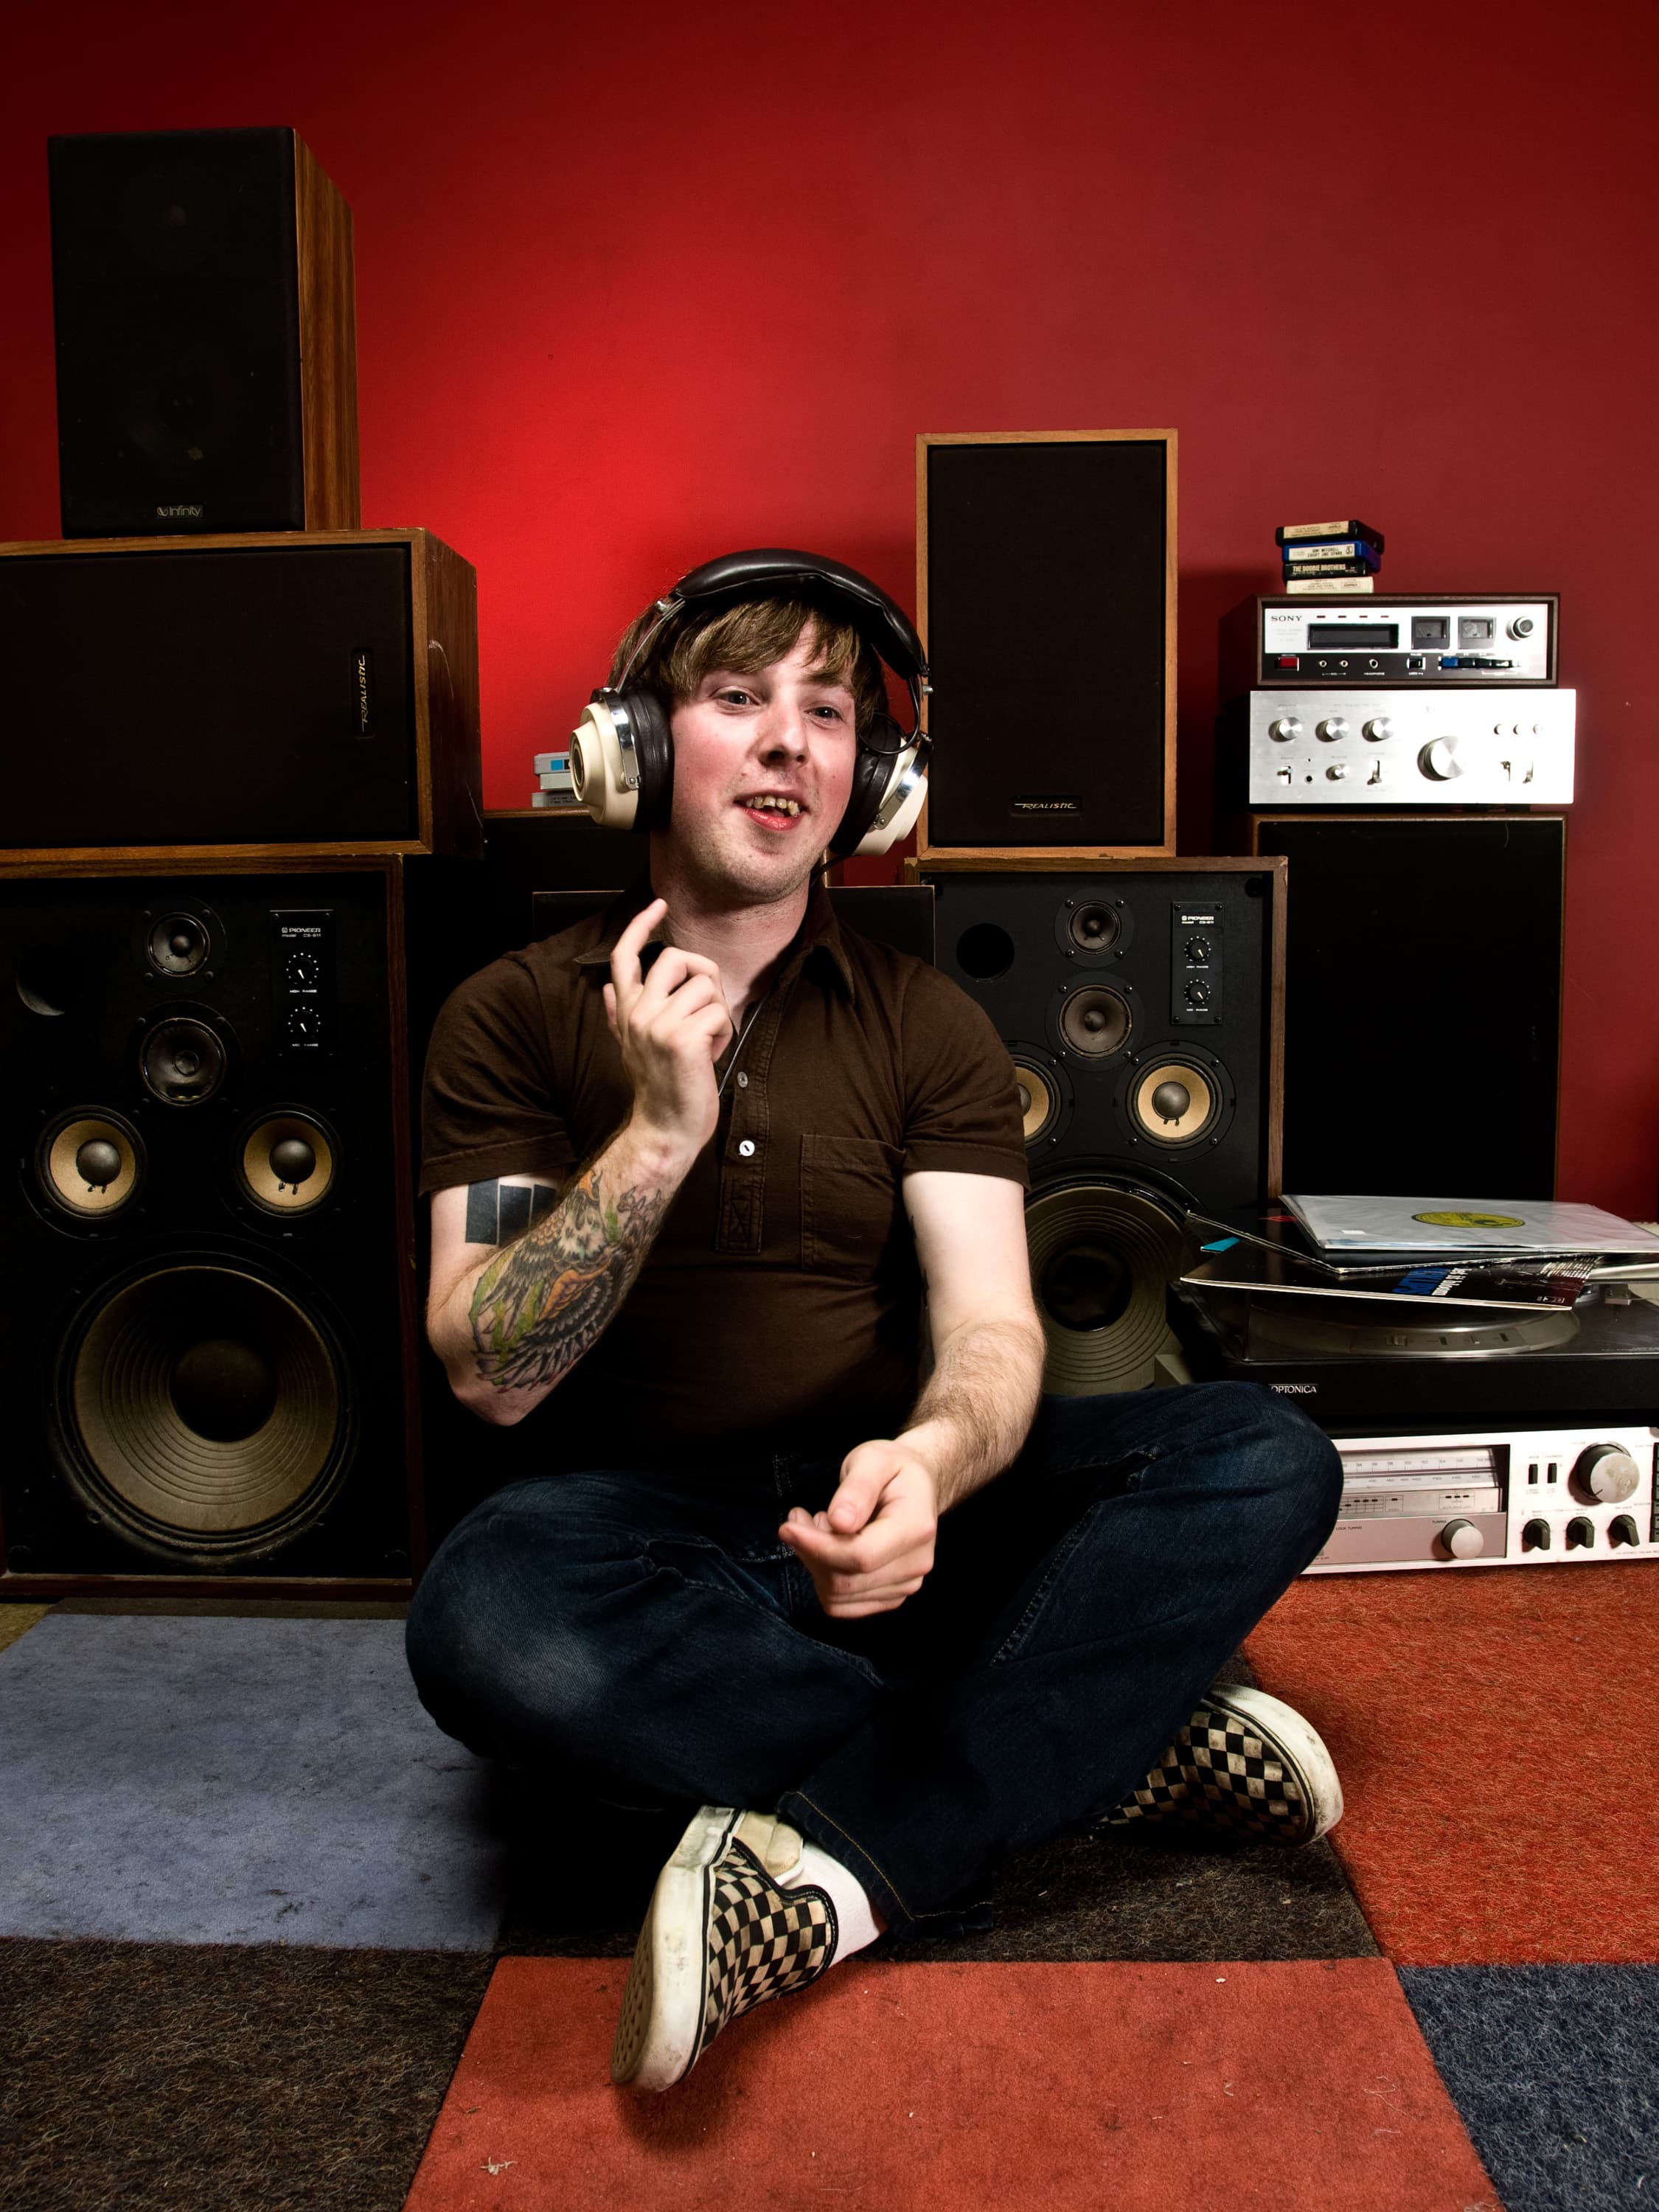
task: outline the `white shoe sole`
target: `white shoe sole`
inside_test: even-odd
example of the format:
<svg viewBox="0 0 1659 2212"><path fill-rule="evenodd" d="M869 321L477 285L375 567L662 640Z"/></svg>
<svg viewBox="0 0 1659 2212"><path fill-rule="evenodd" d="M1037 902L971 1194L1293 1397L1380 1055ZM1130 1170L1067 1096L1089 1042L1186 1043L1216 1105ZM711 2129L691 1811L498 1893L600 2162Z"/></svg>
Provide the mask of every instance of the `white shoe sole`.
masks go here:
<svg viewBox="0 0 1659 2212"><path fill-rule="evenodd" d="M711 1906L712 1870L724 1854L741 1816L741 1808L705 1806L694 1816L658 1878L640 1935L623 1994L611 2057L612 2081L641 2090L664 2091L684 2077L698 2055L708 2000L708 1934Z"/></svg>
<svg viewBox="0 0 1659 2212"><path fill-rule="evenodd" d="M1216 1686L1203 1702L1237 1716L1284 1755L1285 1763L1292 1767L1311 1817L1311 1826L1298 1842L1312 1843L1328 1832L1342 1817L1344 1803L1340 1780L1328 1749L1314 1728L1292 1707L1254 1686L1231 1684Z"/></svg>

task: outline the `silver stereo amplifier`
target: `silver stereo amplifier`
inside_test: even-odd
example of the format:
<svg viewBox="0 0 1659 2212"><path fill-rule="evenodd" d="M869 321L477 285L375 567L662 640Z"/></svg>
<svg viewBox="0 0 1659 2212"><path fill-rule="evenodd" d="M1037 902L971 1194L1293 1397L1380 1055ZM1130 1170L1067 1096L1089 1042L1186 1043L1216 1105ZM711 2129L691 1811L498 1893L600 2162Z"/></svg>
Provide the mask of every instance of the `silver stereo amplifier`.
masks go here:
<svg viewBox="0 0 1659 2212"><path fill-rule="evenodd" d="M1437 1436L1334 1438L1345 1470L1343 1501L1335 1529L1306 1572L1316 1574L1510 1564L1547 1565L1659 1557L1659 1510L1654 1486L1659 1428L1611 1426L1604 1429L1476 1430Z"/></svg>
<svg viewBox="0 0 1659 2212"><path fill-rule="evenodd" d="M1234 608L1221 624L1221 697L1225 700L1259 686L1424 685L1445 682L1461 690L1486 686L1553 686L1557 680L1559 597L1553 593L1423 596L1382 593L1360 598L1257 597Z"/></svg>
<svg viewBox="0 0 1659 2212"><path fill-rule="evenodd" d="M1278 689L1255 690L1223 724L1223 746L1246 747L1248 806L1321 805L1368 807L1565 805L1573 799L1576 691L1567 690L1492 690L1462 694L1437 684L1419 693L1382 693L1333 688L1315 693Z"/></svg>

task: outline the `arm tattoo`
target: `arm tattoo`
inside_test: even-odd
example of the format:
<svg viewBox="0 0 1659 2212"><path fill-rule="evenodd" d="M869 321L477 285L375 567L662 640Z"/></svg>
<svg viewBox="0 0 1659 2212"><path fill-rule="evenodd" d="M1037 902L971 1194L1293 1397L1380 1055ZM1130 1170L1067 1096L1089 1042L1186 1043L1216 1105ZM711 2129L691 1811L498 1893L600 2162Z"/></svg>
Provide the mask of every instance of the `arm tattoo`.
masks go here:
<svg viewBox="0 0 1659 2212"><path fill-rule="evenodd" d="M552 1212L486 1266L476 1285L469 1310L479 1375L499 1390L550 1386L562 1378L603 1333L632 1285L672 1194L623 1189L613 1199L603 1190L598 1163L580 1176Z"/></svg>

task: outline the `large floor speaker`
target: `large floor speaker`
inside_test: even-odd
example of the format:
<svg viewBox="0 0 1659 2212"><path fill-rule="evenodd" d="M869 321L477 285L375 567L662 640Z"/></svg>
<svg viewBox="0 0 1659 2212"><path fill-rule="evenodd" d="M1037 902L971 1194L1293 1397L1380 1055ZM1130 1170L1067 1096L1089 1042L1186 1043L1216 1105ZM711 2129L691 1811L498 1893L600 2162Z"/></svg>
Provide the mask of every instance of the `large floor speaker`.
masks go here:
<svg viewBox="0 0 1659 2212"><path fill-rule="evenodd" d="M0 1201L0 1384L8 1428L0 1468L0 1592L49 1595L87 1585L396 1594L419 1554L416 1322L399 860L307 867L222 866L200 873L0 873L0 1061L7 1069Z"/></svg>
<svg viewBox="0 0 1659 2212"><path fill-rule="evenodd" d="M177 861L195 853L301 848L311 854L381 850L477 854L482 839L475 575L471 566L428 531L398 531L0 546L0 632L6 639L7 670L0 718L0 857L59 863L129 855Z"/></svg>
<svg viewBox="0 0 1659 2212"><path fill-rule="evenodd" d="M918 610L932 671L927 722L935 744L927 803L918 830L919 854L975 854L988 866L1035 848L1090 861L1104 855L1173 853L1176 815L1176 433L1168 430L1022 435L921 436L918 441Z"/></svg>
<svg viewBox="0 0 1659 2212"><path fill-rule="evenodd" d="M1257 817L1254 838L1261 853L1288 856L1291 885L1286 950L1285 1186L1290 1191L1529 1199L1553 1196L1555 1184L1564 907L1565 820L1543 815L1471 818Z"/></svg>
<svg viewBox="0 0 1659 2212"><path fill-rule="evenodd" d="M351 211L293 129L257 128L52 137L49 144L62 516L64 536L76 538L217 532L356 528L359 511Z"/></svg>
<svg viewBox="0 0 1659 2212"><path fill-rule="evenodd" d="M1033 1186L1026 1221L1035 1291L1049 1341L1046 1389L1076 1395L1144 1386L1172 1343L1165 1319L1165 1288L1195 1249L1182 1218L1190 1206L1212 1213L1250 1204L1279 1188L1280 1030L1278 957L1284 921L1282 861L1190 859L1077 873L1028 866L1018 872L933 872L939 963L988 1012L1009 1048L1024 1109Z"/></svg>

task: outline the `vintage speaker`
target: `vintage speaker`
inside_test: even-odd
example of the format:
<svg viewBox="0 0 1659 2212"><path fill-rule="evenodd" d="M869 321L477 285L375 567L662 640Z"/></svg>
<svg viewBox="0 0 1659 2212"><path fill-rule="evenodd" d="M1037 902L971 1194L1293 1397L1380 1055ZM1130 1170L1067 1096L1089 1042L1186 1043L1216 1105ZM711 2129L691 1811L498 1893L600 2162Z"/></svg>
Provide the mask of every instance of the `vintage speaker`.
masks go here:
<svg viewBox="0 0 1659 2212"><path fill-rule="evenodd" d="M1024 1108L1032 1182L1026 1222L1034 1285L1050 1347L1045 1388L1070 1395L1139 1387L1155 1379L1158 1356L1175 1348L1165 1316L1165 1286L1194 1256L1196 1242L1182 1225L1189 1206L1212 1213L1249 1205L1279 1189L1280 1027L1278 963L1283 924L1284 863L1232 859L1165 860L1079 873L1030 863L1017 872L934 872L939 963L985 1009L1009 1048Z"/></svg>
<svg viewBox="0 0 1659 2212"><path fill-rule="evenodd" d="M918 830L917 854L976 856L985 866L1035 848L1085 860L1114 855L1173 854L1176 817L1176 432L1172 430L1016 435L921 436L918 441L918 610L932 672L927 723L934 742L928 797Z"/></svg>
<svg viewBox="0 0 1659 2212"><path fill-rule="evenodd" d="M1285 963L1285 1188L1301 1192L1537 1199L1554 1194L1566 823L1555 815L1447 818L1376 815L1359 817L1256 817L1256 849L1288 857L1291 884Z"/></svg>
<svg viewBox="0 0 1659 2212"><path fill-rule="evenodd" d="M0 1593L52 1595L94 1580L140 1589L397 1595L420 1555L416 1302L398 859L287 866L226 864L204 872L0 872L0 1060L5 1066L5 1172L0 1179L0 1382L9 1430L0 1467Z"/></svg>
<svg viewBox="0 0 1659 2212"><path fill-rule="evenodd" d="M270 128L52 137L49 150L62 515L66 538L356 528L360 524L351 210L292 129Z"/></svg>
<svg viewBox="0 0 1659 2212"><path fill-rule="evenodd" d="M177 860L210 853L478 852L482 841L475 575L470 565L428 532L418 530L99 544L52 543L0 546L0 628L9 650L0 732L0 857L61 863L119 855Z"/></svg>

